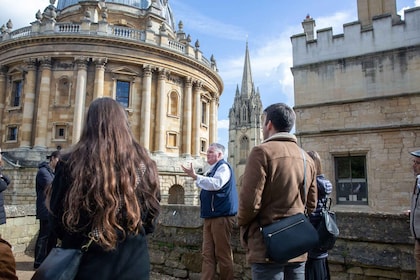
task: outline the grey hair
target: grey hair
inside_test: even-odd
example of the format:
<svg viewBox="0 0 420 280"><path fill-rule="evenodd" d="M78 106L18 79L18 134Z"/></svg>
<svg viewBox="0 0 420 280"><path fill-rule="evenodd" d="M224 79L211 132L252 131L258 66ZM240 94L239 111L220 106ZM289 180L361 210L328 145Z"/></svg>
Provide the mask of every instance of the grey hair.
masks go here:
<svg viewBox="0 0 420 280"><path fill-rule="evenodd" d="M225 151L225 147L221 144L217 143L213 143L208 146L210 147L215 147L216 150L220 152L224 155Z"/></svg>

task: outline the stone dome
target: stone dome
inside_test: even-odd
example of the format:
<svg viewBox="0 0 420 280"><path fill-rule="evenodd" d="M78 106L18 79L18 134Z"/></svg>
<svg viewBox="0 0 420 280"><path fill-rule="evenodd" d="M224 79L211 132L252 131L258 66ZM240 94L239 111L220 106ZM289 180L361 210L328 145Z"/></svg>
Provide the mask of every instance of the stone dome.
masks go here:
<svg viewBox="0 0 420 280"><path fill-rule="evenodd" d="M157 13L160 17L164 18L166 22L172 30L175 30L174 18L172 10L169 4L169 0L95 0L99 2L114 4L118 4L133 7L138 9L152 11L152 13ZM87 0L58 0L57 6L57 10L61 11L71 6L79 4L79 2L83 2ZM151 6L157 8L157 9L150 8Z"/></svg>
<svg viewBox="0 0 420 280"><path fill-rule="evenodd" d="M102 0L103 2L107 2L125 5L134 7L142 9L147 9L150 5L152 1L153 0ZM59 0L57 5L57 9L60 10L64 9L67 7L78 4L78 3L84 1L82 0ZM98 0L99 3L100 0Z"/></svg>

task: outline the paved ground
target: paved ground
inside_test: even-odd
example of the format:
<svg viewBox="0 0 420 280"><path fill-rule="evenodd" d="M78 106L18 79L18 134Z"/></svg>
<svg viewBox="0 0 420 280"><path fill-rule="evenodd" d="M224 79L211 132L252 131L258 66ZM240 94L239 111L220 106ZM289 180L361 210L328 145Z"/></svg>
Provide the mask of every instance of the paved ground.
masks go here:
<svg viewBox="0 0 420 280"><path fill-rule="evenodd" d="M33 267L33 263L34 259L31 257L27 255L21 255L14 258L16 259L16 263L17 275L19 280L30 280L34 272Z"/></svg>
<svg viewBox="0 0 420 280"><path fill-rule="evenodd" d="M20 255L15 258L16 259L16 263L17 275L19 280L30 280L34 273L33 266L33 261L34 261L33 257L26 255ZM172 277L160 275L152 273L150 280L173 280L178 279Z"/></svg>

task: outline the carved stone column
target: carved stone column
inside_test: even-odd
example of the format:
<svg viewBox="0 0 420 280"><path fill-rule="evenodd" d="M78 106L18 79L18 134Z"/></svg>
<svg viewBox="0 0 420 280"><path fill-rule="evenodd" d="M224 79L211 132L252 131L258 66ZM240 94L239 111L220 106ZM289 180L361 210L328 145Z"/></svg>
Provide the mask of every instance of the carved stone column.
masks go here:
<svg viewBox="0 0 420 280"><path fill-rule="evenodd" d="M186 79L185 77L184 98L184 102L183 119L184 123L183 127L182 140L183 150L184 156L191 156L192 140L192 85L192 79L188 77Z"/></svg>
<svg viewBox="0 0 420 280"><path fill-rule="evenodd" d="M36 117L34 114L35 110L36 82L36 70L37 72L36 63L36 59L29 59L25 61L27 73L25 77L23 91L23 98L22 102L23 108L23 115L21 131L21 147L31 147L34 143L33 131L35 131L35 123ZM44 112L44 115L48 115L48 114Z"/></svg>
<svg viewBox="0 0 420 280"><path fill-rule="evenodd" d="M105 65L107 62L107 58L96 58L92 61L94 61L96 68L95 72L94 87L93 99L95 99L99 97L103 97L104 93L104 81Z"/></svg>
<svg viewBox="0 0 420 280"><path fill-rule="evenodd" d="M200 148L201 142L200 135L201 127L200 129L201 117L201 93L200 93L202 85L201 82L197 81L194 83L193 94L194 98L193 103L194 110L193 123L193 139L192 144L193 148L192 152L195 157L199 157L200 155Z"/></svg>
<svg viewBox="0 0 420 280"><path fill-rule="evenodd" d="M209 130L209 144L213 143L217 141L217 128L218 114L219 100L216 96L216 98L213 98L210 102L210 111Z"/></svg>
<svg viewBox="0 0 420 280"><path fill-rule="evenodd" d="M80 138L85 111L86 92L87 74L87 65L88 59L84 57L77 57L75 61L77 68L76 93L74 105L73 131L72 140L73 144L77 143Z"/></svg>
<svg viewBox="0 0 420 280"><path fill-rule="evenodd" d="M41 63L41 77L39 93L37 102L37 106L35 136L34 147L45 148L47 147L48 119L49 105L51 90L51 57L45 57L40 59Z"/></svg>
<svg viewBox="0 0 420 280"><path fill-rule="evenodd" d="M1 65L0 66L0 134L3 126L3 119L4 121L3 112L5 107L6 95L7 89L7 85L6 78L7 68ZM1 134L4 135L4 133Z"/></svg>
<svg viewBox="0 0 420 280"><path fill-rule="evenodd" d="M151 120L151 99L152 71L151 67L148 65L143 68L143 86L142 93L141 116L142 121L140 125L140 143L145 148L150 151L151 147L150 146Z"/></svg>
<svg viewBox="0 0 420 280"><path fill-rule="evenodd" d="M165 91L166 79L167 71L164 69L160 69L158 75L157 95L156 122L155 133L156 137L155 148L157 153L163 153L165 150L166 128L165 130L166 109L166 105L165 107L166 101Z"/></svg>

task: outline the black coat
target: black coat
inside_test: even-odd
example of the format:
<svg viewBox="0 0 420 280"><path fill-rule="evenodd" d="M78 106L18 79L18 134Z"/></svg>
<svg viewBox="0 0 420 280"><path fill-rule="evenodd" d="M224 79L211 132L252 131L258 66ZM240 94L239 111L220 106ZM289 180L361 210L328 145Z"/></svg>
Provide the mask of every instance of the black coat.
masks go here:
<svg viewBox="0 0 420 280"><path fill-rule="evenodd" d="M92 274L97 279L105 280L122 279L128 280L149 279L150 269L150 263L147 242L146 231L153 230L153 227L145 227L143 232L135 236L130 234L125 240L118 242L116 249L111 251L104 251L100 246L93 242L86 253L84 253L76 279L80 280L84 279L88 280L92 279ZM90 230L90 221L87 213L81 213L80 228L87 227L87 229L76 233L68 231L62 223L62 218L64 213L63 204L65 197L71 186L70 171L63 160L57 163L55 177L53 181L51 199L50 205L52 213L50 220L53 229L62 243L62 248L79 248L88 241L87 235Z"/></svg>
<svg viewBox="0 0 420 280"><path fill-rule="evenodd" d="M4 204L4 197L3 193L7 188L7 187L10 183L10 179L6 176L1 173L1 170L0 173L0 224L5 224L6 222L6 216Z"/></svg>
<svg viewBox="0 0 420 280"><path fill-rule="evenodd" d="M36 192L37 196L36 203L36 218L43 220L48 220L48 212L47 208L45 204L46 193L46 189L51 185L54 178L54 174L48 162L41 162L38 167L39 169L36 176Z"/></svg>

